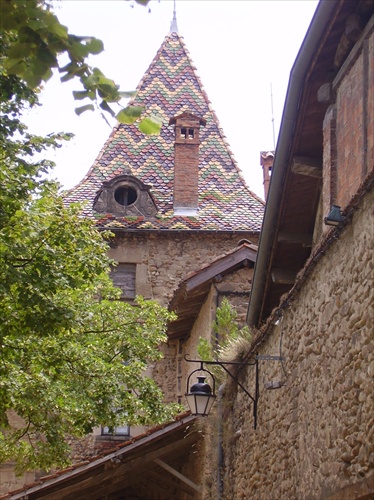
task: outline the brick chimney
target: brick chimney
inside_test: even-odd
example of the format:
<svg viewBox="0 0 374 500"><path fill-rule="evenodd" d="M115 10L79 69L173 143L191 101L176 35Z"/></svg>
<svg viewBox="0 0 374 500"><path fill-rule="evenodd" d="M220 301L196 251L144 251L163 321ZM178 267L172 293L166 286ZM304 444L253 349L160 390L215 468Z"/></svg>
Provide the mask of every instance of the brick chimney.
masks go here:
<svg viewBox="0 0 374 500"><path fill-rule="evenodd" d="M206 125L206 120L195 115L189 112L185 112L170 119L169 125L175 124L174 181L174 190L173 194L174 200L174 215L196 215L198 206L198 178L199 156L199 149L200 141L199 137L200 127Z"/></svg>
<svg viewBox="0 0 374 500"><path fill-rule="evenodd" d="M272 151L263 151L261 152L260 153L260 163L263 169L263 176L264 194L264 198L266 202L270 182L271 172L273 166L274 158L274 152Z"/></svg>

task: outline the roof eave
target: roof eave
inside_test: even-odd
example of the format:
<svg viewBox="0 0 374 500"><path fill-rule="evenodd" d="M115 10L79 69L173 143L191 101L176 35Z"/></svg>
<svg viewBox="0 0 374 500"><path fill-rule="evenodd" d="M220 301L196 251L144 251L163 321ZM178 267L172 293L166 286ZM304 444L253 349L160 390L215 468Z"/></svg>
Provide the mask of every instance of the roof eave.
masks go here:
<svg viewBox="0 0 374 500"><path fill-rule="evenodd" d="M269 271L269 264L280 215L279 209L284 193L284 182L287 172L290 167L290 154L300 98L305 82L305 76L327 26L339 0L320 1L307 33L291 71L290 77L275 156L271 179L259 243L258 256L255 267L251 295L247 317L247 323L257 326L259 322L263 306L265 290Z"/></svg>

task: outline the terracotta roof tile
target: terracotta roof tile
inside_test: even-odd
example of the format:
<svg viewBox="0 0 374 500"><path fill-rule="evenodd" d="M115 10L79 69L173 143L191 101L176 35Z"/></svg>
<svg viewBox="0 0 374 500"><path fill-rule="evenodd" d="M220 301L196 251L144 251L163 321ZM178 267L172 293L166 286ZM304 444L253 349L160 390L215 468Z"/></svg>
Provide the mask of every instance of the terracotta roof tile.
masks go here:
<svg viewBox="0 0 374 500"><path fill-rule="evenodd" d="M155 112L162 116L164 123L160 136L146 136L139 131L136 125L132 126L117 124L87 175L76 187L66 193L66 202L87 201L83 215L94 219L99 227L126 230L142 229L165 230L260 231L264 209L264 202L249 190L233 157L205 91L196 72L182 38L176 33L171 33L166 38L153 61L138 86L135 103L145 105L149 112ZM199 177L199 191L198 212L196 217L173 216L174 127L167 125L170 119L186 110L205 119L207 125L200 130ZM124 217L95 213L92 208L94 199L103 182L125 173L133 175L147 185L151 185L151 192L158 210L157 216L144 218Z"/></svg>

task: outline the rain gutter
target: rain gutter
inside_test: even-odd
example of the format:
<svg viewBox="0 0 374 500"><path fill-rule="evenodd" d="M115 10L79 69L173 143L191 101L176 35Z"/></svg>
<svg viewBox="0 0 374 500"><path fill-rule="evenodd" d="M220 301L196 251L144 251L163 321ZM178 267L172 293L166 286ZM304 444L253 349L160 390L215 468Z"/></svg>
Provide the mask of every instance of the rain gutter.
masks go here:
<svg viewBox="0 0 374 500"><path fill-rule="evenodd" d="M321 0L317 7L309 28L291 71L290 76L276 151L264 216L260 237L257 259L255 265L251 295L247 317L247 321L249 325L257 326L260 319L263 295L265 290L268 266L270 261L284 186L284 182L288 166L290 147L292 143L299 103L305 82L305 76L313 56L320 43L326 27L339 0Z"/></svg>

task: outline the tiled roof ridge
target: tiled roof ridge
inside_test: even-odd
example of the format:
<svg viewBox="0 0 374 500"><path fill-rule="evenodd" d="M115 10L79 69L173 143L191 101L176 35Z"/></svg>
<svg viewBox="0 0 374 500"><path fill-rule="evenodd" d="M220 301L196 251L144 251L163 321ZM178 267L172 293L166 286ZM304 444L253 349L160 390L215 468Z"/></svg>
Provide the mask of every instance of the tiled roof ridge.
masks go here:
<svg viewBox="0 0 374 500"><path fill-rule="evenodd" d="M189 61L195 77L200 87L203 96L207 104L208 108L212 115L213 119L216 124L221 138L226 148L239 176L242 180L245 186L249 193L259 201L265 204L263 200L250 190L242 171L239 166L233 153L230 145L224 132L217 115L209 98L189 51L184 41L184 37L176 33L174 34L178 37L181 44Z"/></svg>

